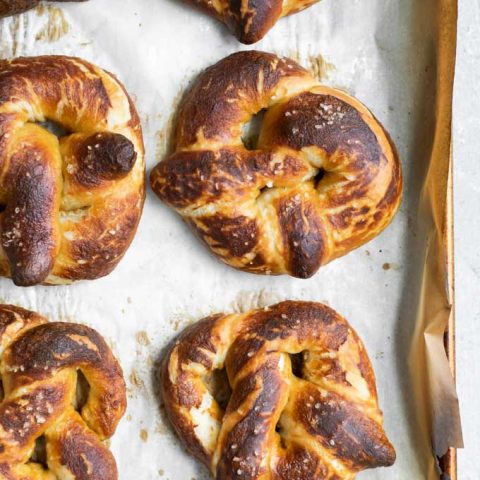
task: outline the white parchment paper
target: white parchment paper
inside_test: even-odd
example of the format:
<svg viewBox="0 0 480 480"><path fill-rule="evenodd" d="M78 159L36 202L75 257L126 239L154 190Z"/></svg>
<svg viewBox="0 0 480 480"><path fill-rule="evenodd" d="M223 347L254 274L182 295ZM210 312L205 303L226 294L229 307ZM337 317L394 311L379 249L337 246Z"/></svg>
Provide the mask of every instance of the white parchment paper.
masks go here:
<svg viewBox="0 0 480 480"><path fill-rule="evenodd" d="M404 199L400 211L389 228L369 244L321 269L311 280L301 280L284 277L262 277L236 271L216 261L183 223L148 190L144 214L134 243L116 270L105 279L62 287L17 288L7 279L0 280L0 301L37 310L55 320L77 321L93 326L109 340L123 367L128 386L129 408L111 443L122 480L184 480L209 478L207 472L186 455L164 420L154 386L154 365L165 345L188 323L214 312L254 308L286 298L324 301L344 315L363 338L376 372L380 403L385 415L386 430L396 448L398 458L394 467L361 473L360 479L409 480L427 478L433 464L429 439L421 435L416 416L407 361L415 321L424 241L416 232L417 207L433 138L435 66L433 13L437 7L436 0L325 0L301 13L280 21L261 43L254 48L290 56L320 75L324 83L345 89L365 103L383 123L397 145L403 163L405 179ZM148 172L166 152L172 114L185 87L204 68L236 50L245 49L216 21L182 4L181 0L94 0L84 3L45 7L0 22L0 55L4 57L46 54L78 55L116 74L134 97L143 124Z"/></svg>

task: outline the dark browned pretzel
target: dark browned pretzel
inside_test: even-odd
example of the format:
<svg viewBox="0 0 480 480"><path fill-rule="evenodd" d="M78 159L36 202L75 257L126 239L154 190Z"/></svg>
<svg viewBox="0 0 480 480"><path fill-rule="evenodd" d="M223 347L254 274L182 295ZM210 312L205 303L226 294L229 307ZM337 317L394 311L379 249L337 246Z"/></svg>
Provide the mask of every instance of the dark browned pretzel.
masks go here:
<svg viewBox="0 0 480 480"><path fill-rule="evenodd" d="M167 415L189 452L208 467L217 480L351 480L363 469L392 465L395 460L395 452L383 429L383 419L378 404L374 373L362 342L344 318L327 306L318 303L286 301L268 308L230 315L219 314L203 319L186 329L168 351L162 366L162 393ZM213 382L221 369L226 369L227 386ZM230 386L231 396L224 395Z"/></svg>
<svg viewBox="0 0 480 480"><path fill-rule="evenodd" d="M119 81L112 75L80 59L60 56L46 56L0 61L0 202L4 208L0 215L0 275L10 276L17 285L68 283L80 279L94 279L110 273L121 259L134 237L141 213L144 199L144 148L140 122L132 101ZM46 120L57 122L67 133L59 139L39 123Z"/></svg>
<svg viewBox="0 0 480 480"><path fill-rule="evenodd" d="M0 305L0 319L1 379L3 387L3 394L0 404L0 479L5 480L114 480L118 478L115 460L103 441L112 436L125 410L126 404L126 391L121 369L104 340L97 332L86 326L69 323L49 322L40 315L14 306ZM90 387L84 405L76 405L76 396L78 372L82 372ZM43 459L41 451L36 452L40 439L44 440Z"/></svg>
<svg viewBox="0 0 480 480"><path fill-rule="evenodd" d="M41 0L0 0L0 18L17 14L25 12L37 6L41 3ZM74 2L87 1L85 0L52 0L50 1L63 2Z"/></svg>
<svg viewBox="0 0 480 480"><path fill-rule="evenodd" d="M251 44L261 40L280 18L300 11L310 6L320 0L202 0L184 0L188 3L198 7L219 20L226 24L229 29L242 43Z"/></svg>
<svg viewBox="0 0 480 480"><path fill-rule="evenodd" d="M179 212L222 261L236 268L255 273L272 274L288 274L302 278L310 277L322 265L353 250L378 235L389 223L398 209L402 188L400 163L392 141L371 112L357 100L341 91L321 85L305 70L291 60L263 52L249 51L233 54L203 72L186 95L179 111L174 138L174 153L154 168L151 177L152 188L162 200ZM242 128L262 108L265 112L258 142L248 148L242 140Z"/></svg>

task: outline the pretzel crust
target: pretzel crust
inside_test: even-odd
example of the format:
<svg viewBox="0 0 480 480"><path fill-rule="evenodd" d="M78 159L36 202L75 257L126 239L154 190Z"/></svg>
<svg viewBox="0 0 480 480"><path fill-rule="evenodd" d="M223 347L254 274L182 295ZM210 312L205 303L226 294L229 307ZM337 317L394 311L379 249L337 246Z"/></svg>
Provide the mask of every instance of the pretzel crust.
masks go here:
<svg viewBox="0 0 480 480"><path fill-rule="evenodd" d="M265 480L350 480L363 469L391 465L395 462L395 452L383 429L383 417L378 405L374 373L362 342L344 318L330 308L320 303L287 301L266 308L241 314L210 316L187 328L169 348L162 364L161 377L162 394L166 412L176 432L190 453L207 466L218 480L240 479ZM220 405L211 386L213 374L225 368L232 392L226 408ZM300 354L303 362L301 367L293 365Z"/></svg>
<svg viewBox="0 0 480 480"><path fill-rule="evenodd" d="M0 202L4 208L0 215L0 275L10 276L17 285L70 283L74 280L99 278L111 272L123 256L135 234L144 203L144 148L140 122L132 101L123 87L114 76L78 58L58 56L43 56L0 61ZM47 120L56 122L67 132L59 139L38 123Z"/></svg>
<svg viewBox="0 0 480 480"><path fill-rule="evenodd" d="M199 8L225 24L233 35L237 37L239 41L245 44L252 44L261 40L280 18L300 11L310 6L320 0L204 0L185 0L186 2Z"/></svg>
<svg viewBox="0 0 480 480"><path fill-rule="evenodd" d="M10 305L0 305L0 371L3 388L3 396L0 406L0 478L7 480L50 480L54 478L61 480L114 480L118 478L115 460L103 441L111 437L126 408L126 389L121 368L102 337L94 330L86 326L72 323L51 322L36 313ZM89 385L89 392L85 403L79 412L75 408L78 370L82 372ZM31 459L37 439L45 438L47 468Z"/></svg>
<svg viewBox="0 0 480 480"><path fill-rule="evenodd" d="M371 240L387 226L398 209L402 190L402 177L399 159L392 141L379 122L359 101L338 90L321 85L294 61L263 52L248 51L233 54L203 72L186 95L178 113L173 154L157 165L151 173L152 188L163 201L177 210L222 261L238 269L261 274L288 274L301 278L309 278L323 265ZM253 149L247 149L242 140L242 127L259 111L266 112L257 144Z"/></svg>

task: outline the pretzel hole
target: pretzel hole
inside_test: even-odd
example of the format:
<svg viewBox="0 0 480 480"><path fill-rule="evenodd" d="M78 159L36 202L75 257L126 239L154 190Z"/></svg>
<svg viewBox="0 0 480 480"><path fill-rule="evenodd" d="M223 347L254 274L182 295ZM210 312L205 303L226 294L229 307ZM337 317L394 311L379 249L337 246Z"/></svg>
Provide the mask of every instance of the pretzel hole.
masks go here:
<svg viewBox="0 0 480 480"><path fill-rule="evenodd" d="M282 434L283 430L281 424L280 426L280 422L278 422L275 427L275 431L279 436L280 444L281 448L286 449L287 449L287 445L285 442L285 440Z"/></svg>
<svg viewBox="0 0 480 480"><path fill-rule="evenodd" d="M35 445L29 461L40 465L47 470L48 468L47 460L46 445L46 440L44 434L36 439Z"/></svg>
<svg viewBox="0 0 480 480"><path fill-rule="evenodd" d="M41 122L37 122L37 124L48 131L54 135L58 138L60 138L70 134L71 132L66 129L60 124L51 120L47 119L47 120Z"/></svg>
<svg viewBox="0 0 480 480"><path fill-rule="evenodd" d="M247 150L253 150L257 149L258 140L263 122L264 117L267 109L262 109L251 117L249 121L243 125L242 130L241 139L244 146Z"/></svg>
<svg viewBox="0 0 480 480"><path fill-rule="evenodd" d="M313 177L313 182L315 190L318 186L320 182L324 177L326 173L324 169L319 169L318 173Z"/></svg>
<svg viewBox="0 0 480 480"><path fill-rule="evenodd" d="M263 194L267 191L273 187L273 184L272 186L266 185L265 186L259 189L259 196Z"/></svg>
<svg viewBox="0 0 480 480"><path fill-rule="evenodd" d="M231 396L232 392L228 378L227 373L225 368L219 369L213 371L208 375L204 379L205 384L209 392L215 400L221 409L225 410L227 406Z"/></svg>
<svg viewBox="0 0 480 480"><path fill-rule="evenodd" d="M79 413L83 407L87 402L90 391L90 386L86 378L80 369L77 372L77 379L75 401L75 408Z"/></svg>
<svg viewBox="0 0 480 480"><path fill-rule="evenodd" d="M301 353L293 354L289 354L289 355L291 362L292 374L297 377L301 379L303 379L303 367L304 363L303 352L299 352Z"/></svg>
<svg viewBox="0 0 480 480"><path fill-rule="evenodd" d="M4 393L3 382L0 378L0 402L2 402L4 398Z"/></svg>

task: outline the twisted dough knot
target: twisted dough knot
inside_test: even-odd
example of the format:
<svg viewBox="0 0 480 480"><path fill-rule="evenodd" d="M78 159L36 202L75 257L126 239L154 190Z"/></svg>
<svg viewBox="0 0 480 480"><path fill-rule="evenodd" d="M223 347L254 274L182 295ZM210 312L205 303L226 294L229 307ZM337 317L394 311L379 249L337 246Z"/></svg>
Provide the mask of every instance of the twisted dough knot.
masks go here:
<svg viewBox="0 0 480 480"><path fill-rule="evenodd" d="M25 12L39 5L42 0L0 0L0 18L21 13ZM85 1L87 0L50 0L57 2L76 2Z"/></svg>
<svg viewBox="0 0 480 480"><path fill-rule="evenodd" d="M225 23L231 32L244 44L251 44L260 41L280 18L300 11L319 1L320 0L267 0L259 1L245 0L241 1L235 0L220 0L216 1L206 0L185 0L189 3L199 7L212 16Z"/></svg>
<svg viewBox="0 0 480 480"><path fill-rule="evenodd" d="M303 69L293 61L262 52L249 51L233 54L205 71L187 94L179 112L175 135L175 152L153 170L151 177L152 187L160 198L178 211L196 230L217 256L231 266L254 273L279 274L285 273L302 278L310 277L322 265L369 241L387 226L398 208L402 186L400 164L393 145L384 130L369 111L356 100L340 91L320 85ZM257 145L254 150L248 150L242 142L242 127L261 109L266 109Z"/></svg>
<svg viewBox="0 0 480 480"><path fill-rule="evenodd" d="M97 332L86 326L68 323L47 323L46 319L32 312L12 306L2 305L0 309L0 342L1 366L0 370L4 396L0 406L0 478L7 480L71 480L113 480L118 477L114 458L102 441L112 436L125 410L126 402L125 385L120 367L104 340ZM79 412L76 408L77 371L82 372L89 385L88 398ZM41 438L45 440L46 453L45 466L35 461L36 443Z"/></svg>
<svg viewBox="0 0 480 480"><path fill-rule="evenodd" d="M210 468L217 479L300 480L347 480L363 469L394 464L395 451L384 433L382 415L378 406L374 374L362 342L344 319L328 306L317 303L287 301L265 309L231 315L215 315L204 319L187 329L169 350L162 367L162 391L167 413L177 433L191 453ZM214 373L225 368L232 391L224 409L220 387L211 387Z"/></svg>
<svg viewBox="0 0 480 480"><path fill-rule="evenodd" d="M123 86L110 74L80 59L57 56L18 58L0 62L0 202L5 207L0 216L1 241L0 256L0 275L11 276L16 285L30 285L40 283L66 283L80 279L94 279L110 273L118 263L133 239L142 210L144 197L144 149L140 123L133 104ZM54 121L68 132L59 139L36 122Z"/></svg>

